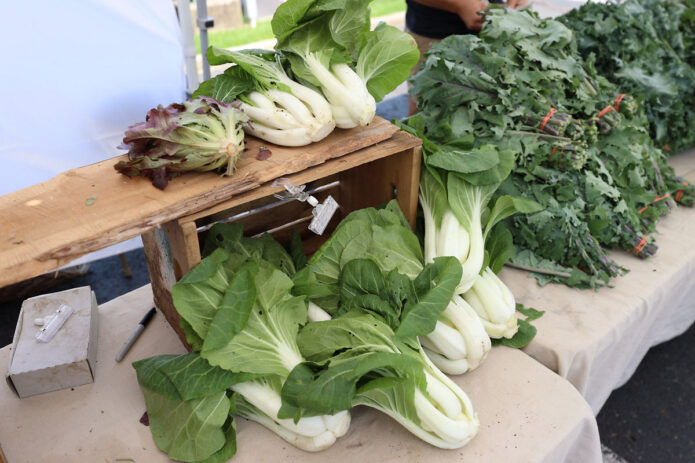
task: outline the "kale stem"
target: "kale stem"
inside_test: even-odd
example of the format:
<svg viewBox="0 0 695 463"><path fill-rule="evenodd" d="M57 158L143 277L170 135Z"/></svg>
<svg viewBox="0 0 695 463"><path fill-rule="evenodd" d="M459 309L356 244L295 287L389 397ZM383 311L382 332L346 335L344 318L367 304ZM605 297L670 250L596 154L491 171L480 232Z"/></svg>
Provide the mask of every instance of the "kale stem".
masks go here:
<svg viewBox="0 0 695 463"><path fill-rule="evenodd" d="M466 85L449 82L437 79L430 79L432 80L440 83L446 85L454 86L468 90L474 91L487 94L496 98L499 98L498 94L488 91L480 89L473 87L466 86Z"/></svg>
<svg viewBox="0 0 695 463"><path fill-rule="evenodd" d="M570 278L571 274L567 272L557 271L548 269L544 269L535 267L508 262L503 265L510 267L532 272L537 273L546 274L566 278Z"/></svg>
<svg viewBox="0 0 695 463"><path fill-rule="evenodd" d="M504 133L514 135L525 135L542 137L555 139L568 142L572 141L571 138L557 136L546 134L537 133L524 131L509 131Z"/></svg>

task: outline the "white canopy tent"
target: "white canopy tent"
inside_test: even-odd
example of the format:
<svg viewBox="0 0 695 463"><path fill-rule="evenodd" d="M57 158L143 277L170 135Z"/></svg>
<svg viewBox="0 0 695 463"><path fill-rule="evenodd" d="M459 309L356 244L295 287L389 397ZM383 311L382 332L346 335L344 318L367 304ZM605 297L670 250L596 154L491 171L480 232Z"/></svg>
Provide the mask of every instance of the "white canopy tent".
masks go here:
<svg viewBox="0 0 695 463"><path fill-rule="evenodd" d="M144 119L149 108L186 99L186 89L195 88L198 82L197 72L191 73L188 83L184 74L184 53L193 56L187 63L196 63L192 39L193 33L187 2L182 21L186 36L186 48L173 0L64 0L60 2L49 0L28 0L21 2L5 2L0 20L0 34L3 45L0 86L4 90L0 111L0 196L49 179L65 170L110 158L124 152L117 149L128 126ZM140 246L138 239L82 259L89 260Z"/></svg>

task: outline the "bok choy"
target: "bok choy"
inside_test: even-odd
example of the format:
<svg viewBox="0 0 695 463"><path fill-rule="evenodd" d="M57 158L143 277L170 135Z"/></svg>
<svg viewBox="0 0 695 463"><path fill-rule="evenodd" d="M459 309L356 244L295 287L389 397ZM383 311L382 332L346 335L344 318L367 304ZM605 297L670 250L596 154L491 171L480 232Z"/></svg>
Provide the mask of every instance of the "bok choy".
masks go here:
<svg viewBox="0 0 695 463"><path fill-rule="evenodd" d="M308 417L295 422L277 417L281 405L280 392L284 381L292 369L303 360L296 343L298 327L307 321L307 304L304 298L290 295L293 284L289 276L275 266L259 258L245 259L219 248L206 258L219 263L215 273L201 285L201 277L210 273L199 266L184 277L171 291L179 312L203 342L200 355L212 365L237 373L249 375L249 380L232 385L230 389L240 396L239 401L244 405L238 409L247 413L245 417L257 420L272 431L281 431L279 435L294 445L309 451L317 451L332 445L337 437L345 433L349 424L349 417L345 412L336 417ZM210 282L227 278L223 291L216 293L210 289Z"/></svg>
<svg viewBox="0 0 695 463"><path fill-rule="evenodd" d="M370 32L369 0L343 0L337 1L315 0L288 0L278 7L271 22L277 42L276 48L287 54L293 74L300 80L320 90L329 102L338 128L347 128L368 125L375 116L376 103L406 79L419 58L419 53L413 38L394 27L381 24Z"/></svg>
<svg viewBox="0 0 695 463"><path fill-rule="evenodd" d="M269 142L284 146L301 146L324 139L336 127L329 104L323 96L314 90L296 82L287 75L280 63L280 58L272 52L236 52L212 46L207 51L208 61L214 65L233 63L236 65L229 68L222 74L202 83L193 95L207 95L228 102L232 102L250 118L244 126L246 132Z"/></svg>
<svg viewBox="0 0 695 463"><path fill-rule="evenodd" d="M154 439L160 449L168 453L170 457L186 461L203 461L221 451L229 452L222 462L231 457L236 447L231 413L256 421L292 444L307 451L319 451L331 445L349 428L350 417L346 410L330 416L312 416L295 420L278 418L283 383L292 370L303 361L296 339L299 326L307 322L307 303L305 298L291 295L293 267L291 259L278 243L267 236L260 239L242 238L240 226L232 226L223 231L219 228L210 230L214 240L223 247L214 250L172 288L174 304L182 318L181 324L195 352L182 356L160 356L135 363L151 422ZM194 431L194 436L183 436L186 431Z"/></svg>
<svg viewBox="0 0 695 463"><path fill-rule="evenodd" d="M309 360L294 369L283 387L283 406L280 416L297 418L317 414L331 414L358 405L365 405L379 410L389 415L422 440L441 448L458 448L466 444L477 432L480 424L470 401L463 391L431 363L420 346L418 337L432 331L439 315L446 307L460 278L460 267L454 258L441 258L423 268L414 280L394 270L385 275L376 263L369 259L355 259L346 263L341 270L338 308L333 319L309 323L301 329L298 340L301 352Z"/></svg>
<svg viewBox="0 0 695 463"><path fill-rule="evenodd" d="M507 248L513 249L513 244L509 243L493 253L487 246L487 241L500 221L518 212L529 213L540 211L542 207L532 200L506 195L500 196L492 203L493 196L501 184L509 175L514 164L514 152L489 145L473 148L474 137L461 138L449 145L436 144L424 136L421 116L415 116L401 127L423 139L423 157L425 166L421 174L419 197L424 217L424 248L425 262L431 262L436 256L452 256L458 259L462 267L462 277L455 293L463 295L467 308L472 308L479 316L488 335L493 338L514 336L517 330L516 305L512 293L489 267L493 265L499 269L509 256ZM426 348L434 347L425 343Z"/></svg>
<svg viewBox="0 0 695 463"><path fill-rule="evenodd" d="M384 272L398 271L414 280L424 268L422 252L417 238L410 228L396 202L392 201L383 209L366 208L349 214L340 224L331 237L310 259L308 265L295 276L295 293L309 296L310 301L333 316L338 309L340 272L345 263L352 259L367 258L374 260ZM484 358L491 347L490 339L480 319L473 308L462 297L453 297L440 314L432 331L422 336L421 341L426 353L433 354L430 358L444 373L460 374L477 367ZM320 313L315 308L313 313Z"/></svg>

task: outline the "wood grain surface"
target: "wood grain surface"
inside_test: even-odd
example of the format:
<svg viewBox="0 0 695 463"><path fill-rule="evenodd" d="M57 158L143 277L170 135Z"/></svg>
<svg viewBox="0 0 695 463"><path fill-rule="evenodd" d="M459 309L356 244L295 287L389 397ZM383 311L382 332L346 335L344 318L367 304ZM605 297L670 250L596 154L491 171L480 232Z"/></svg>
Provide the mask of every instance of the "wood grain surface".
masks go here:
<svg viewBox="0 0 695 463"><path fill-rule="evenodd" d="M238 163L236 173L230 177L223 177L210 173L188 173L172 180L164 191L158 190L146 178L130 178L117 174L113 166L122 156L65 172L43 183L0 197L0 287L58 268L85 254L140 235L158 225L213 206L233 196L258 187L276 178L298 172L389 139L399 129L378 116L370 126L346 130L336 130L321 142L298 148L279 147L247 136L247 149ZM260 146L267 146L272 152L271 158L263 161L255 160Z"/></svg>

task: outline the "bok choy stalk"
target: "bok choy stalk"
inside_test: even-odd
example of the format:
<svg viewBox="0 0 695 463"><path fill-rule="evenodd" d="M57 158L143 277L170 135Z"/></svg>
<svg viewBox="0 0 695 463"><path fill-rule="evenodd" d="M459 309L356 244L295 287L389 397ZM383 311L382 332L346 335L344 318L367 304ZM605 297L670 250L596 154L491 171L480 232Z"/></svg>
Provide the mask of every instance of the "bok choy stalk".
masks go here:
<svg viewBox="0 0 695 463"><path fill-rule="evenodd" d="M482 226L483 213L497 185L482 187L474 186L454 174L449 173L447 184L450 193L448 202L442 184L426 169L422 171L419 197L425 218L425 255L427 260L440 256L454 256L462 264L462 278L456 290L457 294L463 293L463 299L459 304L459 313L469 313L474 310L490 338L512 337L516 332L517 323L514 298L511 292L497 276L487 267L483 268L485 257L485 239L489 231L502 217L498 214L491 214L484 233ZM452 361L460 356L446 354L441 345L435 346L423 339L423 346L440 354ZM449 369L443 365L445 359L433 359L445 372ZM470 322L461 326L472 328L476 326ZM498 210L496 203L493 211Z"/></svg>
<svg viewBox="0 0 695 463"><path fill-rule="evenodd" d="M502 220L517 213L530 213L537 212L543 208L534 201L519 197L504 195L498 197L489 213L486 221L483 239L486 244L487 259L483 271L477 276L473 285L463 296L481 319L487 333L492 339L511 338L517 333L518 325L516 310L516 304L513 294L497 275L509 255L505 255L495 258L492 248L501 244L494 241L505 240L493 232L493 228ZM505 246L512 249L511 236L507 230L509 243ZM505 251L496 250L503 255ZM495 266L495 271L490 267Z"/></svg>
<svg viewBox="0 0 695 463"><path fill-rule="evenodd" d="M220 101L212 98L202 97L180 103L175 103L165 107L159 106L148 111L145 122L134 124L126 130L121 149L128 149L128 161L120 161L113 167L119 172L130 177L142 175L150 178L154 186L161 189L165 188L170 177L186 171L203 171L220 170L225 175L232 175L237 161L244 149L244 139L242 126L247 120L246 116L229 101Z"/></svg>
<svg viewBox="0 0 695 463"><path fill-rule="evenodd" d="M317 320L327 318L318 310L322 309L332 315L338 310L339 290L339 277L342 266L351 259L370 258L377 262L384 272L398 271L414 280L423 269L422 249L396 202L392 201L383 209L366 208L349 214L340 224L329 239L312 257L307 266L295 276L295 293L310 297L310 317ZM474 309L462 298L454 297L440 315L432 331L421 337L421 341L432 361L445 373L460 374L478 367L491 347L490 339ZM320 309L312 309L312 304L317 304Z"/></svg>
<svg viewBox="0 0 695 463"><path fill-rule="evenodd" d="M490 268L486 267L480 276L479 274L471 289L466 292L463 297L475 311L482 321L486 331L491 338L512 338L517 331L516 303L513 295L509 289Z"/></svg>
<svg viewBox="0 0 695 463"><path fill-rule="evenodd" d="M477 368L484 359L491 347L491 341L484 324L478 314L468 302L459 295L454 295L452 299L440 317L434 330L420 339L424 351L432 362L442 371L449 374L461 374Z"/></svg>
<svg viewBox="0 0 695 463"><path fill-rule="evenodd" d="M256 256L249 258L221 249L216 250L173 287L172 294L177 310L202 342L200 355L213 366L241 375L247 375L248 379L231 385L229 389L240 396L236 400L238 413L267 427L292 444L309 451L321 450L333 444L335 440L346 432L349 425L349 416L345 411L336 416L322 416L306 417L296 421L278 418L281 403L280 392L284 381L291 370L303 360L296 343L298 327L307 321L307 304L304 298L291 295L292 281L289 276L275 266Z"/></svg>
<svg viewBox="0 0 695 463"><path fill-rule="evenodd" d="M439 145L424 137L422 117L416 116L401 127L423 139L423 155L425 166L421 174L419 198L423 211L425 228L424 242L426 263L438 256L455 256L462 265L462 278L457 290L479 315L490 337L512 337L516 332L515 303L511 292L488 267L494 259L486 249L486 243L494 227L501 221L517 212L530 213L539 211L543 208L533 200L506 195L498 197L490 209L489 205L494 194L501 184L510 174L515 158L513 150L504 150L492 145L473 148L474 137L462 138L452 145ZM509 256L505 255L501 262L493 262L498 269ZM506 247L514 247L510 242Z"/></svg>
<svg viewBox="0 0 695 463"><path fill-rule="evenodd" d="M283 382L291 370L303 360L296 343L297 328L307 320L307 306L304 298L291 296L292 281L289 276L296 272L292 259L282 247L268 235L255 239L242 237L242 225L223 224L214 226L208 233L204 249L205 259L173 286L172 293L175 306L182 317L181 325L194 352L185 356L159 356L135 364L151 420L154 440L170 457L185 461L227 461L236 451L234 424L229 414L237 414L258 422L297 447L310 451L320 450L329 446L349 428L350 417L346 411L330 416L307 417L297 421L278 418Z"/></svg>
<svg viewBox="0 0 695 463"><path fill-rule="evenodd" d="M358 405L365 405L379 410L389 415L418 437L434 446L451 449L463 446L475 435L479 427L479 421L466 394L430 362L420 346L417 336L426 334L434 328L438 315L448 304L459 279L460 267L453 258L442 258L426 266L414 280L394 269L385 276L374 260L357 259L347 262L341 270L339 307L334 318L308 324L301 329L298 340L301 352L310 361L299 365L293 370L283 386L281 416L303 417L308 415L333 413Z"/></svg>
<svg viewBox="0 0 695 463"><path fill-rule="evenodd" d="M277 8L271 23L277 42L276 49L287 53L293 73L301 80L319 89L330 103L337 127L346 128L368 125L375 116L376 103L406 79L419 58L417 46L411 36L391 26L380 24L374 31L369 31L369 0L341 0L337 1L317 0L288 0Z"/></svg>
<svg viewBox="0 0 695 463"><path fill-rule="evenodd" d="M214 65L233 63L237 65L227 69L223 74L202 83L193 95L208 95L226 101L238 100L237 105L250 119L243 127L247 133L275 144L285 146L301 146L324 139L336 127L329 104L321 94L310 88L295 82L286 74L279 61L279 57L270 52L236 52L212 46L206 51L209 62Z"/></svg>

